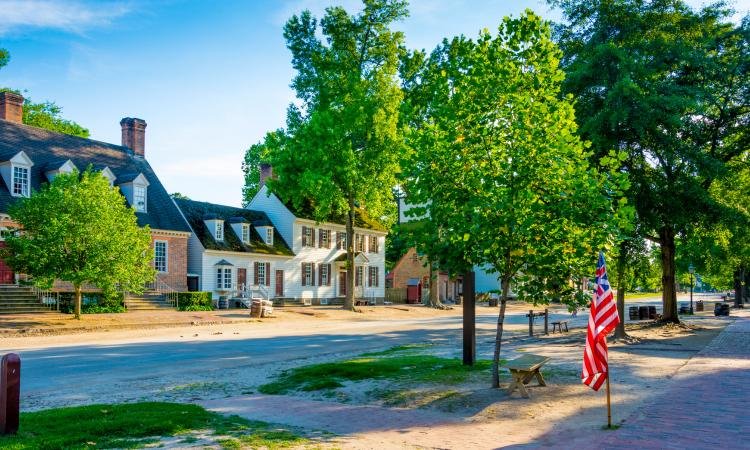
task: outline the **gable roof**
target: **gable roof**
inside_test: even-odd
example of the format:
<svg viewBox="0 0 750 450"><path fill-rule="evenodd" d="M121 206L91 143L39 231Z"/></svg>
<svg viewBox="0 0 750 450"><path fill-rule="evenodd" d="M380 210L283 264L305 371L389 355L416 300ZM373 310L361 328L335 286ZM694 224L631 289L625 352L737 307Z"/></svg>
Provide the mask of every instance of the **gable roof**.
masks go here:
<svg viewBox="0 0 750 450"><path fill-rule="evenodd" d="M146 212L136 212L137 221L140 226L148 225L153 229L188 232L190 229L151 167L145 159L135 157L132 151L126 147L68 135L0 119L0 162L9 160L22 150L34 164L30 171L30 188L37 191L47 180L45 170L69 159L80 170L84 170L91 165L96 171L108 167L117 178L115 184L122 183L126 174L143 174L149 183ZM7 212L11 204L19 199L11 195L5 183L0 180L0 212Z"/></svg>
<svg viewBox="0 0 750 450"><path fill-rule="evenodd" d="M206 249L215 250L293 256L293 252L274 226L274 231L273 245L268 246L258 233L254 227L269 226L273 225L265 213L257 211L210 203L175 198L175 202L189 223L195 235ZM219 220L230 223L240 223L239 218L253 226L250 230L250 245L244 244L231 226L224 226L224 242L216 241L204 222L206 220Z"/></svg>

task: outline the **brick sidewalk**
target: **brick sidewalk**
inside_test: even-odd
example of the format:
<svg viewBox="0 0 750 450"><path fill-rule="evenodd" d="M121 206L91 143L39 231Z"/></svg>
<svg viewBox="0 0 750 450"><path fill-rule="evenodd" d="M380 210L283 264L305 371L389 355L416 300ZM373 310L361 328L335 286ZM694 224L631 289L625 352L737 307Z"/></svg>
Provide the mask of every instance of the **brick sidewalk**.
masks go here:
<svg viewBox="0 0 750 450"><path fill-rule="evenodd" d="M744 448L750 440L750 426L745 419L750 398L745 388L750 385L750 311L732 311L734 322L727 327L702 350L685 363L674 376L664 391L638 407L638 412L626 419L617 431L583 430L550 433L540 436L534 428L523 432L516 430L513 436L504 436L503 422L477 422L461 420L438 412L322 402L292 397L255 395L200 402L203 406L224 413L237 414L251 419L262 420L333 432L342 436L339 442L344 448L409 448L422 445L426 435L442 443L441 448L495 448L510 444L509 448L550 448L555 447L605 449L665 449Z"/></svg>
<svg viewBox="0 0 750 450"><path fill-rule="evenodd" d="M750 311L731 311L738 318L678 371L667 390L639 409L639 413L627 419L619 430L606 434L598 443L589 444L589 448L624 449L689 449L748 448L750 444L750 423L747 418L750 395L747 389L750 385Z"/></svg>

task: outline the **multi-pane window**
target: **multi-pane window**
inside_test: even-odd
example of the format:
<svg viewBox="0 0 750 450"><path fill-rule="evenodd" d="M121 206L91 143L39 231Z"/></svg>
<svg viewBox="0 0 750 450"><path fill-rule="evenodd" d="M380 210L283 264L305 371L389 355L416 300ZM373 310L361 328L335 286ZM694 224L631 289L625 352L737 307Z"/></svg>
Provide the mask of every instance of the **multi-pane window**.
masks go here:
<svg viewBox="0 0 750 450"><path fill-rule="evenodd" d="M363 284L364 267L362 266L358 266L356 267L355 268L355 286L362 286Z"/></svg>
<svg viewBox="0 0 750 450"><path fill-rule="evenodd" d="M217 241L223 241L224 239L224 225L222 221L217 221L215 227L215 237Z"/></svg>
<svg viewBox="0 0 750 450"><path fill-rule="evenodd" d="M330 286L330 280L331 264L319 264L319 284L322 286Z"/></svg>
<svg viewBox="0 0 750 450"><path fill-rule="evenodd" d="M355 234L355 251L359 252L363 252L365 251L364 236L360 234Z"/></svg>
<svg viewBox="0 0 750 450"><path fill-rule="evenodd" d="M256 284L265 286L266 284L266 265L265 263L261 263L256 265L256 274L258 282L259 283Z"/></svg>
<svg viewBox="0 0 750 450"><path fill-rule="evenodd" d="M371 287L378 287L379 285L379 267L375 266L376 267L373 267L372 266L368 268L368 286Z"/></svg>
<svg viewBox="0 0 750 450"><path fill-rule="evenodd" d="M243 243L249 243L250 241L250 226L247 224L242 224L242 239Z"/></svg>
<svg viewBox="0 0 750 450"><path fill-rule="evenodd" d="M167 272L168 267L167 263L168 259L167 241L154 241L154 265L155 269L159 272Z"/></svg>
<svg viewBox="0 0 750 450"><path fill-rule="evenodd" d="M331 230L321 229L319 231L319 247L322 248L330 248L331 240Z"/></svg>
<svg viewBox="0 0 750 450"><path fill-rule="evenodd" d="M25 167L19 167L13 166L13 195L28 197L29 195L29 169Z"/></svg>
<svg viewBox="0 0 750 450"><path fill-rule="evenodd" d="M368 236L369 243L368 247L369 247L368 251L371 253L378 253L379 251L379 244L378 237L376 236Z"/></svg>
<svg viewBox="0 0 750 450"><path fill-rule="evenodd" d="M315 286L314 271L314 263L302 263L302 286Z"/></svg>
<svg viewBox="0 0 750 450"><path fill-rule="evenodd" d="M217 289L232 289L232 269L229 267L217 267Z"/></svg>
<svg viewBox="0 0 750 450"><path fill-rule="evenodd" d="M134 208L139 212L146 212L146 187L139 185L133 185L134 204Z"/></svg>
<svg viewBox="0 0 750 450"><path fill-rule="evenodd" d="M314 234L314 228L302 226L302 246L308 246L315 247Z"/></svg>
<svg viewBox="0 0 750 450"><path fill-rule="evenodd" d="M347 250L347 234L346 232L338 231L337 234L337 249Z"/></svg>
<svg viewBox="0 0 750 450"><path fill-rule="evenodd" d="M267 245L273 245L273 236L274 234L273 229L272 227L268 227L266 230L266 234L265 241Z"/></svg>

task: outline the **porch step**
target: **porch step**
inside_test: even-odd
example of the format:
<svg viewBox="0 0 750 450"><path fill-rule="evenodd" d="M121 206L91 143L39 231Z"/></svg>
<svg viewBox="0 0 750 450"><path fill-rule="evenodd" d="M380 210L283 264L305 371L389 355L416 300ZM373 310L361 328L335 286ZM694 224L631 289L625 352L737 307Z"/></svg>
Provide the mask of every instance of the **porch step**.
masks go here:
<svg viewBox="0 0 750 450"><path fill-rule="evenodd" d="M39 300L32 287L24 286L8 286L4 285L0 287L0 314L38 313L43 313L52 311L48 307L40 303Z"/></svg>
<svg viewBox="0 0 750 450"><path fill-rule="evenodd" d="M147 310L156 310L175 309L162 295L143 295L138 297L130 297L125 300L126 307L128 311Z"/></svg>

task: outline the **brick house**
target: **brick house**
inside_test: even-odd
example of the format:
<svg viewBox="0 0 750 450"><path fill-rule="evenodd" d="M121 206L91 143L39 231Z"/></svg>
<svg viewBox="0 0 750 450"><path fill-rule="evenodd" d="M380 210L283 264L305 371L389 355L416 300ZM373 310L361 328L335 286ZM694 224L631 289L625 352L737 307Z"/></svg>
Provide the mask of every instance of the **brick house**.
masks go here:
<svg viewBox="0 0 750 450"><path fill-rule="evenodd" d="M110 180L111 185L117 187L134 210L140 227L149 225L155 252L154 264L157 271L157 285L177 291L187 291L187 249L190 228L145 158L145 121L135 118L124 118L120 123L122 131L122 145L116 145L68 135L21 124L23 97L12 92L2 92L0 99L0 231L9 229L15 225L8 213L9 206L20 198L29 196L44 183L50 182L57 174L83 170L90 166L99 171ZM0 284L13 284L17 278L7 266L0 261ZM55 289L66 290L66 285L58 282Z"/></svg>
<svg viewBox="0 0 750 450"><path fill-rule="evenodd" d="M411 247L396 263L393 268L386 276L386 286L399 293L400 297L393 300L413 301L415 296L407 294L408 287L417 286L416 292L420 292L427 296L429 285L429 270L428 263L425 257L418 254L415 248ZM437 281L438 297L441 302L451 301L456 302L462 293L462 277L451 278L447 272L439 270Z"/></svg>

